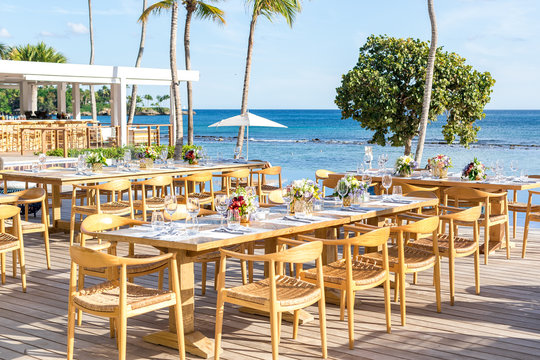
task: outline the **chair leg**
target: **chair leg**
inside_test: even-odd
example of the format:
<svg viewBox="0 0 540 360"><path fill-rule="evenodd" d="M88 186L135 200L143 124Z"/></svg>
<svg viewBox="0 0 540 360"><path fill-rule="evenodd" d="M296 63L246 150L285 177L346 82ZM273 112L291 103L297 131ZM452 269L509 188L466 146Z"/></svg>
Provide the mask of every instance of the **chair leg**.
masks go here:
<svg viewBox="0 0 540 360"><path fill-rule="evenodd" d="M452 306L454 305L455 297L455 260L452 254L451 254L449 258L449 277L450 297L450 305Z"/></svg>
<svg viewBox="0 0 540 360"><path fill-rule="evenodd" d="M401 318L401 322L402 326L406 326L406 308L405 287L405 273L403 272L399 272L399 282L400 283L396 284L399 289L400 304Z"/></svg>
<svg viewBox="0 0 540 360"><path fill-rule="evenodd" d="M69 360L73 360L74 344L75 321L75 310L71 299L70 298L68 305L68 314L67 337L67 359Z"/></svg>
<svg viewBox="0 0 540 360"><path fill-rule="evenodd" d="M438 258L436 259L435 268L436 268L435 275L436 275L435 280L436 301L437 311L439 314L441 311L441 291L440 280L441 276L440 265L440 259Z"/></svg>
<svg viewBox="0 0 540 360"><path fill-rule="evenodd" d="M529 226L530 221L528 215L526 218L524 229L523 239L522 252L522 258L525 258L527 241L528 238Z"/></svg>
<svg viewBox="0 0 540 360"><path fill-rule="evenodd" d="M220 265L220 260L218 261L216 261L214 269L214 290L217 291L217 283L219 271Z"/></svg>
<svg viewBox="0 0 540 360"><path fill-rule="evenodd" d="M218 292L216 307L216 320L215 327L214 348L215 346L214 353L214 359L219 360L221 344L222 330L224 310L224 301L223 303L221 292Z"/></svg>
<svg viewBox="0 0 540 360"><path fill-rule="evenodd" d="M277 323L278 333L278 342L280 342L281 336L282 317L282 313L280 312L278 312L278 319Z"/></svg>
<svg viewBox="0 0 540 360"><path fill-rule="evenodd" d="M279 347L279 342L278 335L279 337L278 324L278 314L276 310L271 309L270 314L271 335L272 353L272 359L274 360L278 360L279 358L279 353L278 351Z"/></svg>
<svg viewBox="0 0 540 360"><path fill-rule="evenodd" d="M416 285L418 280L418 273L416 272L414 273L413 274L413 284Z"/></svg>
<svg viewBox="0 0 540 360"><path fill-rule="evenodd" d="M299 310L294 310L293 329L292 337L293 339L297 339L298 330L299 324Z"/></svg>
<svg viewBox="0 0 540 360"><path fill-rule="evenodd" d="M477 248L474 256L474 260L475 278L475 286L476 294L479 295L480 293L480 282L479 263L479 249Z"/></svg>
<svg viewBox="0 0 540 360"><path fill-rule="evenodd" d="M185 341L184 336L183 319L182 306L181 302L179 303L178 303L174 306L176 326L177 331L177 339L180 359L183 360L185 359Z"/></svg>
<svg viewBox="0 0 540 360"><path fill-rule="evenodd" d="M515 212L512 212L513 216L513 237L515 240L516 236L516 226L517 216L517 212L513 211Z"/></svg>
<svg viewBox="0 0 540 360"><path fill-rule="evenodd" d="M322 356L325 360L327 357L327 345L326 324L326 312L325 303L324 299L318 301L319 313L320 332L321 338Z"/></svg>
<svg viewBox="0 0 540 360"><path fill-rule="evenodd" d="M6 278L6 255L5 253L1 253L0 255L1 267L1 280L2 284L5 284Z"/></svg>
<svg viewBox="0 0 540 360"><path fill-rule="evenodd" d="M342 321L344 320L344 316L346 304L346 290L341 290L340 295L340 321Z"/></svg>
<svg viewBox="0 0 540 360"><path fill-rule="evenodd" d="M50 253L49 238L49 234L47 229L46 228L43 234L45 247L46 259L47 269L49 270L51 269L50 258Z"/></svg>
<svg viewBox="0 0 540 360"><path fill-rule="evenodd" d="M354 348L354 305L355 295L354 290L353 292L350 288L347 292L347 312L348 322L349 348L352 349Z"/></svg>
<svg viewBox="0 0 540 360"><path fill-rule="evenodd" d="M17 274L17 262L18 264L17 255L17 250L13 250L15 251L12 251L12 277L15 278L16 278Z"/></svg>
<svg viewBox="0 0 540 360"><path fill-rule="evenodd" d="M85 280L84 278L84 274L81 274L81 272L79 268L78 287L79 290L84 289L84 284ZM81 326L82 324L82 312L79 308L77 311L77 326Z"/></svg>
<svg viewBox="0 0 540 360"><path fill-rule="evenodd" d="M111 317L110 319L109 317L110 336L110 338L115 338L115 328L116 330L115 318Z"/></svg>
<svg viewBox="0 0 540 360"><path fill-rule="evenodd" d="M390 300L391 302L390 295L390 282L388 278L387 278L383 285L384 287L384 293L385 309L385 313L387 329L387 333L391 333L391 305Z"/></svg>
<svg viewBox="0 0 540 360"><path fill-rule="evenodd" d="M26 292L27 288L26 281L26 276L25 259L24 248L22 245L21 247L18 251L19 257L19 262L21 274L21 279L23 292Z"/></svg>
<svg viewBox="0 0 540 360"><path fill-rule="evenodd" d="M206 262L202 262L202 280L201 291L201 295L203 295L204 297L206 290L206 284L207 268L207 264Z"/></svg>
<svg viewBox="0 0 540 360"><path fill-rule="evenodd" d="M488 264L489 246L489 242L490 238L489 229L488 227L485 227L484 232L484 239L485 237L484 246L484 264L486 265Z"/></svg>
<svg viewBox="0 0 540 360"><path fill-rule="evenodd" d="M73 245L74 241L75 222L76 217L76 213L74 212L72 212L70 222L70 245ZM81 216L82 218L82 213Z"/></svg>
<svg viewBox="0 0 540 360"><path fill-rule="evenodd" d="M246 285L248 280L247 277L247 273L246 264L245 260L240 260L241 271L242 281L243 285Z"/></svg>
<svg viewBox="0 0 540 360"><path fill-rule="evenodd" d="M505 233L506 251L507 260L508 259L510 259L510 251L509 234L509 224L508 219L506 223Z"/></svg>
<svg viewBox="0 0 540 360"><path fill-rule="evenodd" d="M118 349L119 357L118 355L119 360L126 360L126 349L127 327L127 319L124 315L123 317L119 317L116 319L117 329L117 333Z"/></svg>
<svg viewBox="0 0 540 360"><path fill-rule="evenodd" d="M394 280L394 302L397 302L398 300L398 294L399 288L400 278L398 273L395 273Z"/></svg>
<svg viewBox="0 0 540 360"><path fill-rule="evenodd" d="M163 290L164 276L164 271L163 269L159 271L158 276L158 288L159 290Z"/></svg>
<svg viewBox="0 0 540 360"><path fill-rule="evenodd" d="M248 271L249 283L252 283L253 281L253 276L254 266L253 261L248 261ZM247 247L248 254L253 255L254 253L254 245L253 243L249 243Z"/></svg>

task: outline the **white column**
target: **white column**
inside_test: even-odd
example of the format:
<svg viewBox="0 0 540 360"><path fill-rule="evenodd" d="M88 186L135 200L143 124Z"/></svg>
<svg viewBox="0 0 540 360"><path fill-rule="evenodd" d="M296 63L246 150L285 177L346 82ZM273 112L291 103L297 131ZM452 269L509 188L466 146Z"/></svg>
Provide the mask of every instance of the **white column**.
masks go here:
<svg viewBox="0 0 540 360"><path fill-rule="evenodd" d="M73 118L77 120L81 120L80 101L80 85L77 83L73 83L72 86L72 100Z"/></svg>
<svg viewBox="0 0 540 360"><path fill-rule="evenodd" d="M116 108L117 100L116 102L117 96L117 85L115 84L111 84L110 93L110 99L111 119L111 126L115 126L118 125L117 118L117 113Z"/></svg>
<svg viewBox="0 0 540 360"><path fill-rule="evenodd" d="M19 85L20 97L19 96L20 106L20 110L23 115L25 111L29 111L27 107L27 89L26 82L22 81Z"/></svg>
<svg viewBox="0 0 540 360"><path fill-rule="evenodd" d="M121 146L127 145L128 132L127 129L127 108L126 95L127 95L125 78L120 78L119 92L116 102L118 103L118 108L117 106L118 113L117 115L119 119L120 131L121 137L120 135Z"/></svg>
<svg viewBox="0 0 540 360"><path fill-rule="evenodd" d="M171 133L172 131L172 136L169 137L173 139L173 143L174 142L176 137L176 129L175 108L175 101L173 89L172 84L170 87L170 123L172 126L170 129ZM168 144L170 145L174 145L174 143L172 144Z"/></svg>
<svg viewBox="0 0 540 360"><path fill-rule="evenodd" d="M57 86L57 112L61 114L64 113L65 115L66 111L66 90L67 88L66 83L58 83Z"/></svg>

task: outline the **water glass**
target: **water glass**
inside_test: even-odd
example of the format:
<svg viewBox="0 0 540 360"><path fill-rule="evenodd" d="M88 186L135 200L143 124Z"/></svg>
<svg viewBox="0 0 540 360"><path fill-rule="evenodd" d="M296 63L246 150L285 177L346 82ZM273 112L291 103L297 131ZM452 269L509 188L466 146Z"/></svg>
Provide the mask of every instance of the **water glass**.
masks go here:
<svg viewBox="0 0 540 360"><path fill-rule="evenodd" d="M518 160L511 160L510 163L510 167L512 172L514 176L517 176L517 172L518 170L519 164Z"/></svg>
<svg viewBox="0 0 540 360"><path fill-rule="evenodd" d="M173 216L176 212L178 206L176 198L174 195L168 195L164 198L164 202L165 210L169 216L169 228L172 232L172 228Z"/></svg>
<svg viewBox="0 0 540 360"><path fill-rule="evenodd" d="M40 168L39 164L37 162L33 162L31 166L31 170L34 174L35 173L39 172Z"/></svg>
<svg viewBox="0 0 540 360"><path fill-rule="evenodd" d="M324 209L324 202L320 199L314 199L313 202L313 210L316 212L325 210Z"/></svg>
<svg viewBox="0 0 540 360"><path fill-rule="evenodd" d="M163 164L165 164L167 160L168 154L168 149L163 149L160 154L160 158Z"/></svg>
<svg viewBox="0 0 540 360"><path fill-rule="evenodd" d="M387 196L389 193L389 189L391 186L392 182L392 178L391 174L387 173L385 173L382 178L382 184L386 191Z"/></svg>
<svg viewBox="0 0 540 360"><path fill-rule="evenodd" d="M174 160L172 159L167 159L166 162L168 168L174 168Z"/></svg>
<svg viewBox="0 0 540 360"><path fill-rule="evenodd" d="M227 213L227 226L229 229L234 230L239 229L241 217L239 212L238 209L229 209Z"/></svg>
<svg viewBox="0 0 540 360"><path fill-rule="evenodd" d="M131 161L131 151L128 149L126 149L124 153L124 161L127 163Z"/></svg>
<svg viewBox="0 0 540 360"><path fill-rule="evenodd" d="M290 213L290 205L292 201L292 198L288 189L287 188L283 188L282 190L282 194L281 194L284 201L287 206L287 213Z"/></svg>
<svg viewBox="0 0 540 360"><path fill-rule="evenodd" d="M215 198L215 207L217 211L221 216L220 221L220 228L223 228L224 219L226 216L229 203L229 201L226 195L217 195Z"/></svg>
<svg viewBox="0 0 540 360"><path fill-rule="evenodd" d="M393 186L393 192L392 192L394 200L395 199L400 199L402 196L402 187L399 185L395 185L397 186Z"/></svg>
<svg viewBox="0 0 540 360"><path fill-rule="evenodd" d="M362 181L368 188L371 185L372 181L372 177L370 175L366 174L365 173L362 177Z"/></svg>
<svg viewBox="0 0 540 360"><path fill-rule="evenodd" d="M151 224L153 231L157 232L161 232L163 230L164 226L164 218L163 213L158 211L154 211L152 214Z"/></svg>

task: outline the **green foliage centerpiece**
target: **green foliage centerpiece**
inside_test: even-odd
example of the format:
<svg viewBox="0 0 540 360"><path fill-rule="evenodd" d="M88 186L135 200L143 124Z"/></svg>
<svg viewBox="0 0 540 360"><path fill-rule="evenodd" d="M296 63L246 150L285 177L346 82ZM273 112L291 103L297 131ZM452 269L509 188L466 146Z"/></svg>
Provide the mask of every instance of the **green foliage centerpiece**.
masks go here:
<svg viewBox="0 0 540 360"><path fill-rule="evenodd" d="M93 152L88 155L86 159L86 163L92 166L92 171L97 173L102 172L104 164L105 166L106 164L106 160L102 152Z"/></svg>
<svg viewBox="0 0 540 360"><path fill-rule="evenodd" d="M334 196L338 196L342 201L344 206L351 206L352 200L353 195L358 191L363 190L363 184L353 175L347 175L340 179L337 184L335 191Z"/></svg>

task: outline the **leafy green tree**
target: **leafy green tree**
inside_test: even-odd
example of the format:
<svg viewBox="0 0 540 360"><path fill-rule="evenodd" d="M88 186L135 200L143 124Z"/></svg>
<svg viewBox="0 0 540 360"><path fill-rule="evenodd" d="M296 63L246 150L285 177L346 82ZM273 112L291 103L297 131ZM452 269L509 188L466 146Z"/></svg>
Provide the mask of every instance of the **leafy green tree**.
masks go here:
<svg viewBox="0 0 540 360"><path fill-rule="evenodd" d="M147 94L143 96L146 101L147 101L146 105L147 107L151 104L150 103L153 99L153 97L149 94Z"/></svg>
<svg viewBox="0 0 540 360"><path fill-rule="evenodd" d="M9 54L11 51L11 47L5 44L1 43L0 44L0 59L5 60L9 59Z"/></svg>
<svg viewBox="0 0 540 360"><path fill-rule="evenodd" d="M361 126L375 132L370 142L383 146L388 143L393 146L405 146L404 153L410 155L413 138L418 135L423 100L424 86L429 48L427 43L412 39L400 39L389 37L371 35L360 51L358 61L355 67L342 77L341 86L336 89L337 93L335 101L342 114L342 118L351 118L359 122ZM459 137L459 144L466 146L475 140L479 128L474 122L485 117L483 109L489 101L494 81L488 72L480 73L465 63L465 59L454 53L443 52L441 47L436 53L431 101L428 114L428 121L435 121L438 115L446 113L446 123L443 127L443 136L449 144Z"/></svg>
<svg viewBox="0 0 540 360"><path fill-rule="evenodd" d="M252 57L253 50L254 32L259 15L266 17L270 22L277 16L282 16L291 28L297 14L301 11L301 0L246 0L246 4L248 5L252 4L252 16L248 41L244 80L242 97L241 114L246 114L248 109L248 96ZM244 137L244 126L241 126L238 131L237 144L240 148L240 154L242 150Z"/></svg>
<svg viewBox="0 0 540 360"><path fill-rule="evenodd" d="M34 45L30 44L24 45L19 45L12 48L8 56L9 60L24 61L46 62L59 63L66 63L67 61L66 57L62 53L58 52L53 48L48 46L43 42L39 42L38 44Z"/></svg>

